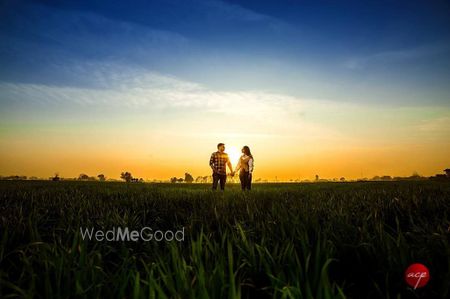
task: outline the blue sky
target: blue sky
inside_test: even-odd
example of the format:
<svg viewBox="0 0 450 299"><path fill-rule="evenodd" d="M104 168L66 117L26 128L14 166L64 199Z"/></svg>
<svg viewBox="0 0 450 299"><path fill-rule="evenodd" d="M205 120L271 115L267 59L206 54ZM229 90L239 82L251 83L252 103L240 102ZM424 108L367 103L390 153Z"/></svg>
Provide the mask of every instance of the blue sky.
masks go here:
<svg viewBox="0 0 450 299"><path fill-rule="evenodd" d="M365 102L382 102L386 104L414 105L427 103L448 104L450 94L448 85L450 68L450 3L443 1L220 1L215 0L171 1L55 1L17 2L7 1L2 4L0 27L0 80L6 82L22 82L48 85L97 87L103 84L90 73L83 73L83 67L97 63L113 63L117 65L134 66L207 86L215 90L265 90L303 97L333 100Z"/></svg>

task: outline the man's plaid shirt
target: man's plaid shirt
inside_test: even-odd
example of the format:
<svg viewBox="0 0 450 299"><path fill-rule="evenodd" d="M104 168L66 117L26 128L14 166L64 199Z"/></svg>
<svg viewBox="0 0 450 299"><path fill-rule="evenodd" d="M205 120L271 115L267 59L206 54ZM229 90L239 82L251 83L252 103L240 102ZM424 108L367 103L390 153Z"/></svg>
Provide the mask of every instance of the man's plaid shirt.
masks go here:
<svg viewBox="0 0 450 299"><path fill-rule="evenodd" d="M226 165L229 160L228 154L217 151L217 152L212 153L210 160L210 165L214 170L216 173L221 174L226 174Z"/></svg>

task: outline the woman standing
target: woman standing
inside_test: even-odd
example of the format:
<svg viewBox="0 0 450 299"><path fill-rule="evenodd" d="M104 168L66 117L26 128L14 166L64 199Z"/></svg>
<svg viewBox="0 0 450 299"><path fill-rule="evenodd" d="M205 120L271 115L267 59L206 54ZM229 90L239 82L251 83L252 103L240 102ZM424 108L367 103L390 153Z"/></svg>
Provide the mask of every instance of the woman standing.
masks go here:
<svg viewBox="0 0 450 299"><path fill-rule="evenodd" d="M242 190L251 190L252 173L254 168L254 159L248 146L243 146L242 151L243 155L240 158L235 170L236 172L240 170L239 176L241 184Z"/></svg>

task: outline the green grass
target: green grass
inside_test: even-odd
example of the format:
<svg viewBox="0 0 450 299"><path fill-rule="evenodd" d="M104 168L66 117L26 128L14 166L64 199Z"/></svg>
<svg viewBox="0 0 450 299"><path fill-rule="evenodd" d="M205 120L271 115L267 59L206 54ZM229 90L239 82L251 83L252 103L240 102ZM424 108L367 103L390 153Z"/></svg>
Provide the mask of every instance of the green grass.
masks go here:
<svg viewBox="0 0 450 299"><path fill-rule="evenodd" d="M450 294L450 184L443 182L389 182L290 184L259 184L249 193L242 193L236 185L230 185L225 192L211 192L208 185L72 182L2 181L0 187L0 298L73 298L366 298L448 298ZM79 227L91 227L107 229L118 226L139 229L145 226L163 230L185 228L185 242L102 242L82 240ZM404 283L403 274L408 265L414 262L422 262L431 270L431 280L426 287L414 291Z"/></svg>

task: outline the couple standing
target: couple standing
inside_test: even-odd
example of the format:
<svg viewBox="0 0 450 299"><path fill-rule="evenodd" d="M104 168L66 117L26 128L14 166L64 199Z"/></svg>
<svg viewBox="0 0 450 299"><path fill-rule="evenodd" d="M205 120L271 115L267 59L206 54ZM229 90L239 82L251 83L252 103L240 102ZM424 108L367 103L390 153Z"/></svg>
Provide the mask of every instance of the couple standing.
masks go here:
<svg viewBox="0 0 450 299"><path fill-rule="evenodd" d="M228 166L233 177L235 173L240 170L239 176L241 184L242 190L250 190L251 188L252 174L253 170L254 160L249 147L245 145L242 149L242 154L234 172L228 155L225 151L225 144L220 142L217 146L218 151L212 153L209 164L213 171L213 182L212 189L216 191L219 181L221 190L224 190L226 181L226 166Z"/></svg>

